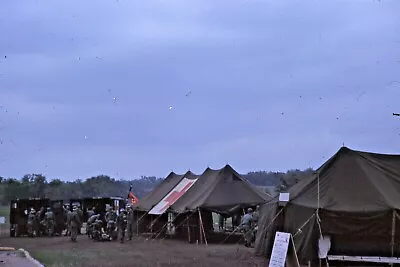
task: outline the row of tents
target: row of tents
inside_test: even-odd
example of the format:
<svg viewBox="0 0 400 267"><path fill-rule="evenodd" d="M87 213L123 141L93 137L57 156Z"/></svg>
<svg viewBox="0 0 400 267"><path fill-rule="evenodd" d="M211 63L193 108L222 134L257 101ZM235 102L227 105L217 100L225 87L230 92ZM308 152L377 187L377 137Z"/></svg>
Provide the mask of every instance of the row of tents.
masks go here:
<svg viewBox="0 0 400 267"><path fill-rule="evenodd" d="M168 224L172 221L175 226L175 236L187 238L189 242L205 241L213 239L213 223L212 212L228 217L236 213L241 213L243 209L264 203L270 199L270 195L264 192L240 176L229 164L221 169L215 170L208 167L201 175L197 175L189 171L184 174L177 174L172 172L151 192L134 205L138 220L137 228L137 232L148 233L166 234ZM171 214L173 217L171 221Z"/></svg>
<svg viewBox="0 0 400 267"><path fill-rule="evenodd" d="M228 217L246 208L261 205L257 236L255 246L256 255L268 257L271 253L276 231L291 233L300 262L308 262L320 259L319 243L322 237L329 237L330 243L329 255L370 256L392 257L400 256L400 155L390 155L356 151L343 146L339 151L312 174L288 189L289 199L283 206L278 196L272 197L243 178L229 165L219 170L207 168L201 176L188 172L182 175L172 173L150 193L134 205L139 218L138 231L161 233L170 219L168 214L174 214L174 222L177 226L177 234L188 238L190 242L210 238L208 234L212 232L212 211Z"/></svg>

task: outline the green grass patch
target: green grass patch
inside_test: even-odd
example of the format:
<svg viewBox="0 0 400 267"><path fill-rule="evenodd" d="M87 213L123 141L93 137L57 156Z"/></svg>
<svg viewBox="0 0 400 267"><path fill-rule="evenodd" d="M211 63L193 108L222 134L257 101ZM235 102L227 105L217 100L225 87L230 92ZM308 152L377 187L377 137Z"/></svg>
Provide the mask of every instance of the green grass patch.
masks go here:
<svg viewBox="0 0 400 267"><path fill-rule="evenodd" d="M59 266L79 266L86 262L91 261L95 257L94 253L92 256L90 252L84 252L76 250L71 250L67 251L43 251L31 252L30 255L41 263L46 266L58 267Z"/></svg>

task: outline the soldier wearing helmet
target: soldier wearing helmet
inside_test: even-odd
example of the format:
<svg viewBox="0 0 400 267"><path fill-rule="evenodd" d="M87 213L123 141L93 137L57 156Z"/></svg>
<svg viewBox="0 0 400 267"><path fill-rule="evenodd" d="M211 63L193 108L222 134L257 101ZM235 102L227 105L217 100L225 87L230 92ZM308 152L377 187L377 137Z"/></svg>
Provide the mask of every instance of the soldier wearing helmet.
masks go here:
<svg viewBox="0 0 400 267"><path fill-rule="evenodd" d="M35 228L35 224L36 218L35 211L32 207L28 216L27 224L28 234L31 238L32 237L34 236Z"/></svg>
<svg viewBox="0 0 400 267"><path fill-rule="evenodd" d="M81 223L80 217L78 214L78 208L75 206L74 206L69 218L69 229L71 232L71 240L72 242L76 242L77 240L78 231L78 227L80 227Z"/></svg>
<svg viewBox="0 0 400 267"><path fill-rule="evenodd" d="M251 243L252 237L252 232L253 214L253 209L248 207L247 212L243 217L240 226L243 231L244 231L245 245L247 247L249 247Z"/></svg>
<svg viewBox="0 0 400 267"><path fill-rule="evenodd" d="M125 234L128 222L127 215L125 209L121 208L120 211L120 213L117 219L117 223L119 231L121 235L120 238L120 242L123 243L124 243Z"/></svg>
<svg viewBox="0 0 400 267"><path fill-rule="evenodd" d="M48 236L53 236L54 232L55 224L55 216L50 207L47 207L45 214L45 223L46 229Z"/></svg>
<svg viewBox="0 0 400 267"><path fill-rule="evenodd" d="M134 227L134 213L132 205L127 205L127 223L128 221L127 228L128 236L129 240L132 240Z"/></svg>

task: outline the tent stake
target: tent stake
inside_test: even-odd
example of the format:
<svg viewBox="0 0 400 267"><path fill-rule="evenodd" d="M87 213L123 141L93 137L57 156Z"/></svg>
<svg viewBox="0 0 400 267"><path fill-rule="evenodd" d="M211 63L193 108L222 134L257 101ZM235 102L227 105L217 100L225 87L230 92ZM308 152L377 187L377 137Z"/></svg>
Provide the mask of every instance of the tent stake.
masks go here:
<svg viewBox="0 0 400 267"><path fill-rule="evenodd" d="M199 216L200 222L201 230L204 237L204 240L207 247L208 245L206 237L204 227L202 220L200 209L199 207L198 209Z"/></svg>

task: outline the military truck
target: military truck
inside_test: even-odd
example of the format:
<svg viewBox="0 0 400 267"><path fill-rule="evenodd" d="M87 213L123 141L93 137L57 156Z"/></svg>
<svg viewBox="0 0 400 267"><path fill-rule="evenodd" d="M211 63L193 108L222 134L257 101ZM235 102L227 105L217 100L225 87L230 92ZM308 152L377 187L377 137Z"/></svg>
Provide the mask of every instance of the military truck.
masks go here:
<svg viewBox="0 0 400 267"><path fill-rule="evenodd" d="M10 237L16 237L28 235L27 222L29 213L32 208L37 212L39 211L41 207L45 208L50 207L54 214L56 219L55 232L57 234L61 234L65 227L64 221L63 202L62 200L51 200L47 198L29 198L25 199L16 199L11 201L10 206Z"/></svg>
<svg viewBox="0 0 400 267"><path fill-rule="evenodd" d="M29 198L27 199L16 199L11 201L10 206L10 237L16 237L23 236L28 234L27 227L28 215L32 207L37 211L42 207L50 207L50 200L47 198L42 199L40 198Z"/></svg>

